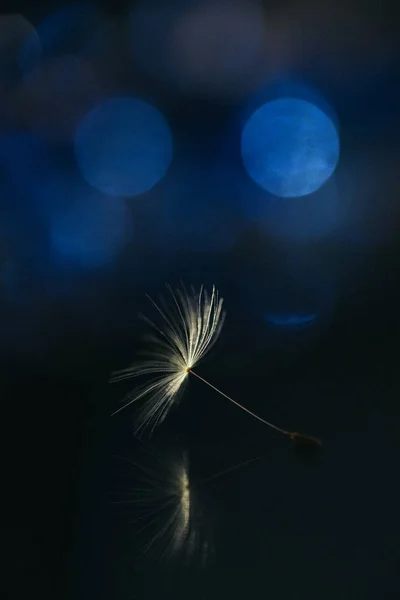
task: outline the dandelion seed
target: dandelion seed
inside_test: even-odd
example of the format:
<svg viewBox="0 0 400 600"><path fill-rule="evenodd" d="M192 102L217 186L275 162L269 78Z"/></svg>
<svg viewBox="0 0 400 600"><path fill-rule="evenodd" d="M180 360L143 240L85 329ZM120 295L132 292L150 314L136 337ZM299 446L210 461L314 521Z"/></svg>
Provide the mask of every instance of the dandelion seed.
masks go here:
<svg viewBox="0 0 400 600"><path fill-rule="evenodd" d="M150 299L161 319L160 326L145 318L153 330L153 335L150 339L154 349L147 354L143 362L116 373L111 381L116 381L139 376L152 375L151 379L128 396L122 407L117 410L115 414L142 398L146 399L138 419L137 433L146 428L152 429L164 420L173 405L178 402L189 374L211 349L217 340L222 327L225 315L222 310L223 301L214 287L210 296L202 286L198 292L193 288L189 294L185 288L174 291L167 285L171 298L171 305L166 304L162 298L159 306Z"/></svg>
<svg viewBox="0 0 400 600"><path fill-rule="evenodd" d="M222 311L223 300L213 285L210 297L202 286L197 293L193 286L189 294L184 287L175 292L167 285L172 300L170 307L162 298L159 306L149 298L161 318L160 327L145 317L146 322L151 326L154 332L150 340L154 349L148 352L146 360L125 370L118 371L111 381L119 381L139 376L152 375L151 379L128 396L122 406L112 414L117 413L138 400L146 398L137 420L136 435L148 427L152 432L155 427L163 421L174 404L178 402L189 374L193 375L226 399L265 425L288 437L298 445L308 445L321 446L322 442L317 438L286 430L267 421L245 407L213 385L193 370L214 345L220 334L226 314Z"/></svg>

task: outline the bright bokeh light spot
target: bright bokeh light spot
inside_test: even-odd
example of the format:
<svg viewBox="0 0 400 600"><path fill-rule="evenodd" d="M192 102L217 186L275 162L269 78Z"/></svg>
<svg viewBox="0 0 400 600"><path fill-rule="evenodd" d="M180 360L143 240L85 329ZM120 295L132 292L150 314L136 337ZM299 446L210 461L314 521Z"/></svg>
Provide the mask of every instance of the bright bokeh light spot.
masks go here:
<svg viewBox="0 0 400 600"><path fill-rule="evenodd" d="M164 177L172 160L173 148L172 134L166 121L157 109L139 99L123 98L115 98L102 103L89 112L78 127L75 138L75 149L78 165L83 175L89 184L106 194L114 196L134 196L148 191Z"/></svg>
<svg viewBox="0 0 400 600"><path fill-rule="evenodd" d="M335 170L339 159L339 140L337 130L329 117L312 103L297 98L284 98L266 103L253 113L245 125L242 133L241 150L244 165L251 178L262 188L277 196L284 197L302 196L313 193L325 183Z"/></svg>

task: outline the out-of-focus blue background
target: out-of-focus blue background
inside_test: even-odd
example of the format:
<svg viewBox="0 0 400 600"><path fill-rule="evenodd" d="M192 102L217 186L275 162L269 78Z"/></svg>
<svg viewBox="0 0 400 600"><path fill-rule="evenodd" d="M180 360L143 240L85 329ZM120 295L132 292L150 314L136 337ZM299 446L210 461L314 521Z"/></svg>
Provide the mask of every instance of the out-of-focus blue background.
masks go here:
<svg viewBox="0 0 400 600"><path fill-rule="evenodd" d="M398 587L399 496L397 491L399 395L397 364L399 325L400 154L398 8L388 0L377 7L355 0L339 3L178 0L133 0L129 2L15 4L0 16L0 382L6 443L4 487L9 504L7 551L13 571L14 597L89 598L103 599L259 597L286 598L391 598ZM107 497L114 484L110 456L136 447L132 435L134 409L109 417L128 388L108 384L109 373L134 361L144 330L137 313L151 310L144 294L154 297L180 282L219 287L228 317L218 344L198 372L269 421L324 438L324 449L315 464L304 463L286 449L285 442L194 381L159 436L168 445L182 445L191 455L194 475L200 479L256 454L267 457L205 488L204 510L214 532L214 557L207 569L161 567L155 559L144 567L135 560L135 527L110 513Z"/></svg>

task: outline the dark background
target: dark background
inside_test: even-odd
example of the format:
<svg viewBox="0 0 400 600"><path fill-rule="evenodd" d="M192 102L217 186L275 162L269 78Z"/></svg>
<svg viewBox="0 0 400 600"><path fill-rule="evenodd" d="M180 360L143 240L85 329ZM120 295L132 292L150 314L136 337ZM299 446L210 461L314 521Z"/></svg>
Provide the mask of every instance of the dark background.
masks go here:
<svg viewBox="0 0 400 600"><path fill-rule="evenodd" d="M398 356L400 287L399 199L400 109L398 30L399 15L394 2L368 3L350 1L338 6L329 2L318 8L299 2L263 3L265 18L276 37L268 48L265 70L246 91L202 87L175 89L169 77L158 79L130 62L126 25L132 2L98 3L101 19L112 28L103 53L67 40L62 52L81 53L94 65L102 97L122 93L156 98L182 145L171 174L138 202L136 197L127 201L135 233L118 256L103 268L87 269L60 262L52 253L45 222L35 202L35 182L57 170L69 173L73 158L71 129L61 127L65 114L42 81L40 91L21 91L20 75L2 45L1 148L1 393L3 404L5 539L6 570L11 579L11 598L122 599L244 597L354 599L397 598L399 593L400 535L398 478L400 453ZM228 317L218 344L197 371L252 410L282 427L322 437L325 445L315 456L299 456L285 439L250 418L192 378L181 404L155 435L154 445L185 448L190 454L193 477L197 481L255 455L263 458L200 487L204 514L212 532L214 551L206 568L177 562L161 563L156 555L138 562L134 528L111 508L108 500L116 485L112 455L136 453L139 444L133 438L134 410L110 417L129 386L108 384L109 373L134 361L144 329L136 315L150 310L144 294L157 297L167 282L177 286L181 280L210 288L215 283L224 298ZM336 226L283 235L241 209L243 196L257 199L257 190L243 179L236 157L223 149L235 146L235 120L257 91L281 78L305 83L326 97L340 124L341 158L335 175L336 193L345 207ZM309 327L274 327L263 318L272 294L275 308L288 288L294 308L304 292L319 316ZM21 3L10 5L10 12L22 14L40 32L40 22L61 5L47 1L38 8ZM43 133L50 164L45 164L29 141L25 155L17 139L33 131Z"/></svg>

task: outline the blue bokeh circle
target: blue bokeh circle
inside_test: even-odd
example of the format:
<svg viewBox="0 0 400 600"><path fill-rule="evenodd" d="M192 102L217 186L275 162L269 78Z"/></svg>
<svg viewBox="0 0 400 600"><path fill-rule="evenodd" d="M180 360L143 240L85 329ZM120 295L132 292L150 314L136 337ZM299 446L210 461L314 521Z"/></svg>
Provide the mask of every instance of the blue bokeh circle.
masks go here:
<svg viewBox="0 0 400 600"><path fill-rule="evenodd" d="M170 129L163 115L153 106L139 99L133 98L112 98L93 108L84 118L78 127L75 137L75 152L78 165L84 177L89 184L107 195L116 196L135 196L149 191L164 177L171 163L173 152L173 141Z"/></svg>
<svg viewBox="0 0 400 600"><path fill-rule="evenodd" d="M325 183L335 170L339 159L340 149L338 132L332 120L314 104L298 98L281 98L265 104L256 110L247 121L242 131L241 146L241 153L244 166L250 177L262 188L279 197L297 197L307 195L316 191Z"/></svg>

